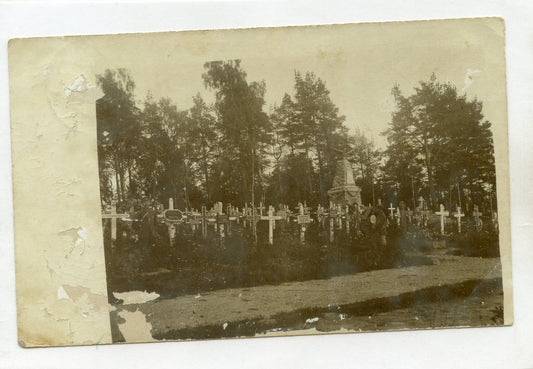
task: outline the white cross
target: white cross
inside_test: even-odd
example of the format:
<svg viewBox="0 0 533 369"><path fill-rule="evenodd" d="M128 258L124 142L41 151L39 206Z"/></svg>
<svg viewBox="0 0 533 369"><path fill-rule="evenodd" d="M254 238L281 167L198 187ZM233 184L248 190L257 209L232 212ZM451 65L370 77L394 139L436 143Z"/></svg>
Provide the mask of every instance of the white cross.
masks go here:
<svg viewBox="0 0 533 369"><path fill-rule="evenodd" d="M462 217L465 215L461 213L461 208L459 205L457 208L457 212L453 215L457 218L458 222L458 232L461 233L461 217Z"/></svg>
<svg viewBox="0 0 533 369"><path fill-rule="evenodd" d="M397 225L400 226L401 220L401 213L400 208L397 208Z"/></svg>
<svg viewBox="0 0 533 369"><path fill-rule="evenodd" d="M436 214L440 216L441 230L441 234L444 234L444 225L445 217L449 215L449 211L445 211L444 205L442 204L440 204L440 212L436 212Z"/></svg>
<svg viewBox="0 0 533 369"><path fill-rule="evenodd" d="M268 216L261 216L260 220L268 220L269 222L269 242L272 246L273 242L273 230L275 225L275 221L277 220L281 220L283 218L280 216L275 216L274 213L274 209L271 205L268 212Z"/></svg>
<svg viewBox="0 0 533 369"><path fill-rule="evenodd" d="M387 209L390 210L390 215L392 219L394 216L394 210L397 208L394 208L392 202L390 205L390 208Z"/></svg>
<svg viewBox="0 0 533 369"><path fill-rule="evenodd" d="M130 215L126 214L117 214L116 211L116 204L112 202L111 208L111 212L109 213L104 213L102 214L102 218L107 219L111 219L111 239L116 241L117 237L117 218L126 218Z"/></svg>

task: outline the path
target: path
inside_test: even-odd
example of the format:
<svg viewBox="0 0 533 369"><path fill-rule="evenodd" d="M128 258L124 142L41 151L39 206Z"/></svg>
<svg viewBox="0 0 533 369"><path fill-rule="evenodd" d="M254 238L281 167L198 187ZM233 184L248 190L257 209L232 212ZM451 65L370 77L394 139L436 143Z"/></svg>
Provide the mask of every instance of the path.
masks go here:
<svg viewBox="0 0 533 369"><path fill-rule="evenodd" d="M448 256L434 257L435 265L410 267L401 269L379 270L351 275L340 276L325 280L317 280L244 288L225 289L199 295L187 295L171 299L151 301L143 304L133 304L120 307L118 314L124 318L131 312L139 311L143 313L152 327L151 335L163 335L169 331L212 325L222 325L234 322L264 318L305 308L327 308L328 306L352 304L378 298L390 297L432 287L456 284L464 281L501 278L501 267L499 259L473 258Z"/></svg>

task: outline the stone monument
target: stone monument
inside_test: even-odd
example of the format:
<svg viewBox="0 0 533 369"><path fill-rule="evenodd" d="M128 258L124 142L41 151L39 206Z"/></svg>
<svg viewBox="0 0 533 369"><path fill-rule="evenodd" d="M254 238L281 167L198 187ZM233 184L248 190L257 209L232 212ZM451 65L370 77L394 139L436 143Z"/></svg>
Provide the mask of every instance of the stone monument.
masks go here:
<svg viewBox="0 0 533 369"><path fill-rule="evenodd" d="M350 162L344 158L338 161L332 188L327 191L330 201L335 204L340 206L357 204L361 206L361 190L355 183L352 168Z"/></svg>

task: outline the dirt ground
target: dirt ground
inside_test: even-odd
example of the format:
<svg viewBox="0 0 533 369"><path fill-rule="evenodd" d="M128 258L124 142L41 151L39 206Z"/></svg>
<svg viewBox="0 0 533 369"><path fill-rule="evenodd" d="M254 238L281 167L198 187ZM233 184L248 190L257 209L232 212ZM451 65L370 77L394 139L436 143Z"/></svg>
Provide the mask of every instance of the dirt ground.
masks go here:
<svg viewBox="0 0 533 369"><path fill-rule="evenodd" d="M152 301L139 304L119 305L111 314L114 342L134 341L137 336L156 340L193 339L246 336L272 334L299 334L311 329L320 332L339 331L366 331L441 327L450 326L482 326L503 324L503 296L501 284L501 266L498 258L475 258L444 255L431 255L434 264L395 269L378 270L350 275L339 276L324 280L316 280L242 288L234 288Z"/></svg>

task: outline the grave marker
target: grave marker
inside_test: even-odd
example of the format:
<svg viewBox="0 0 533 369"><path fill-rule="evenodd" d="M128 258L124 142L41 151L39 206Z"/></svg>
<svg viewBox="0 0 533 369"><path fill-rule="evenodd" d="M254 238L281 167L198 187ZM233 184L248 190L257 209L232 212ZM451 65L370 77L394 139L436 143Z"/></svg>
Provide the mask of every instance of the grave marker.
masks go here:
<svg viewBox="0 0 533 369"><path fill-rule="evenodd" d="M335 221L335 220L338 216L337 209L333 207L331 207L328 215L330 220L329 228L330 232L329 236L330 240L330 242L333 242L334 241Z"/></svg>
<svg viewBox="0 0 533 369"><path fill-rule="evenodd" d="M351 233L350 232L350 221L349 206L347 205L346 204L344 208L345 220L345 229L347 234Z"/></svg>
<svg viewBox="0 0 533 369"><path fill-rule="evenodd" d="M387 209L390 210L390 217L393 218L394 218L394 210L397 208L394 208L392 203L391 203L389 208Z"/></svg>
<svg viewBox="0 0 533 369"><path fill-rule="evenodd" d="M163 212L163 219L167 227L168 232L171 246L173 246L175 242L176 230L176 224L182 222L184 219L183 213L180 210L174 209L174 205L173 198L169 198L169 205L168 209Z"/></svg>
<svg viewBox="0 0 533 369"><path fill-rule="evenodd" d="M305 214L305 210L304 206L300 203L299 210L299 214L297 217L297 221L300 226L300 240L303 244L305 241L305 234L307 226L306 225L310 223L311 219L309 214Z"/></svg>
<svg viewBox="0 0 533 369"><path fill-rule="evenodd" d="M268 215L266 216L261 216L260 219L263 220L267 220L269 223L269 244L273 245L273 232L275 225L275 221L281 219L281 217L279 216L274 215L274 209L271 205L269 208Z"/></svg>
<svg viewBox="0 0 533 369"><path fill-rule="evenodd" d="M342 209L340 204L337 204L336 208L337 210L337 229L342 229Z"/></svg>
<svg viewBox="0 0 533 369"><path fill-rule="evenodd" d="M465 214L462 214L461 211L461 207L459 206L457 207L457 211L454 215L455 218L456 216L458 223L458 233L461 233L461 218L464 217Z"/></svg>
<svg viewBox="0 0 533 369"><path fill-rule="evenodd" d="M440 211L435 213L440 216L441 232L441 234L444 234L444 227L445 217L449 215L449 211L445 211L444 205L442 204L440 204Z"/></svg>
<svg viewBox="0 0 533 369"><path fill-rule="evenodd" d="M263 210L266 208L264 207L262 202L260 202L260 204L258 208L260 212L259 215L262 216L263 216Z"/></svg>
<svg viewBox="0 0 533 369"><path fill-rule="evenodd" d="M111 208L109 213L104 213L102 214L102 218L107 219L111 219L111 238L114 242L117 238L117 218L125 218L129 217L129 215L125 213L121 214L117 214L116 203L112 202L110 209Z"/></svg>

